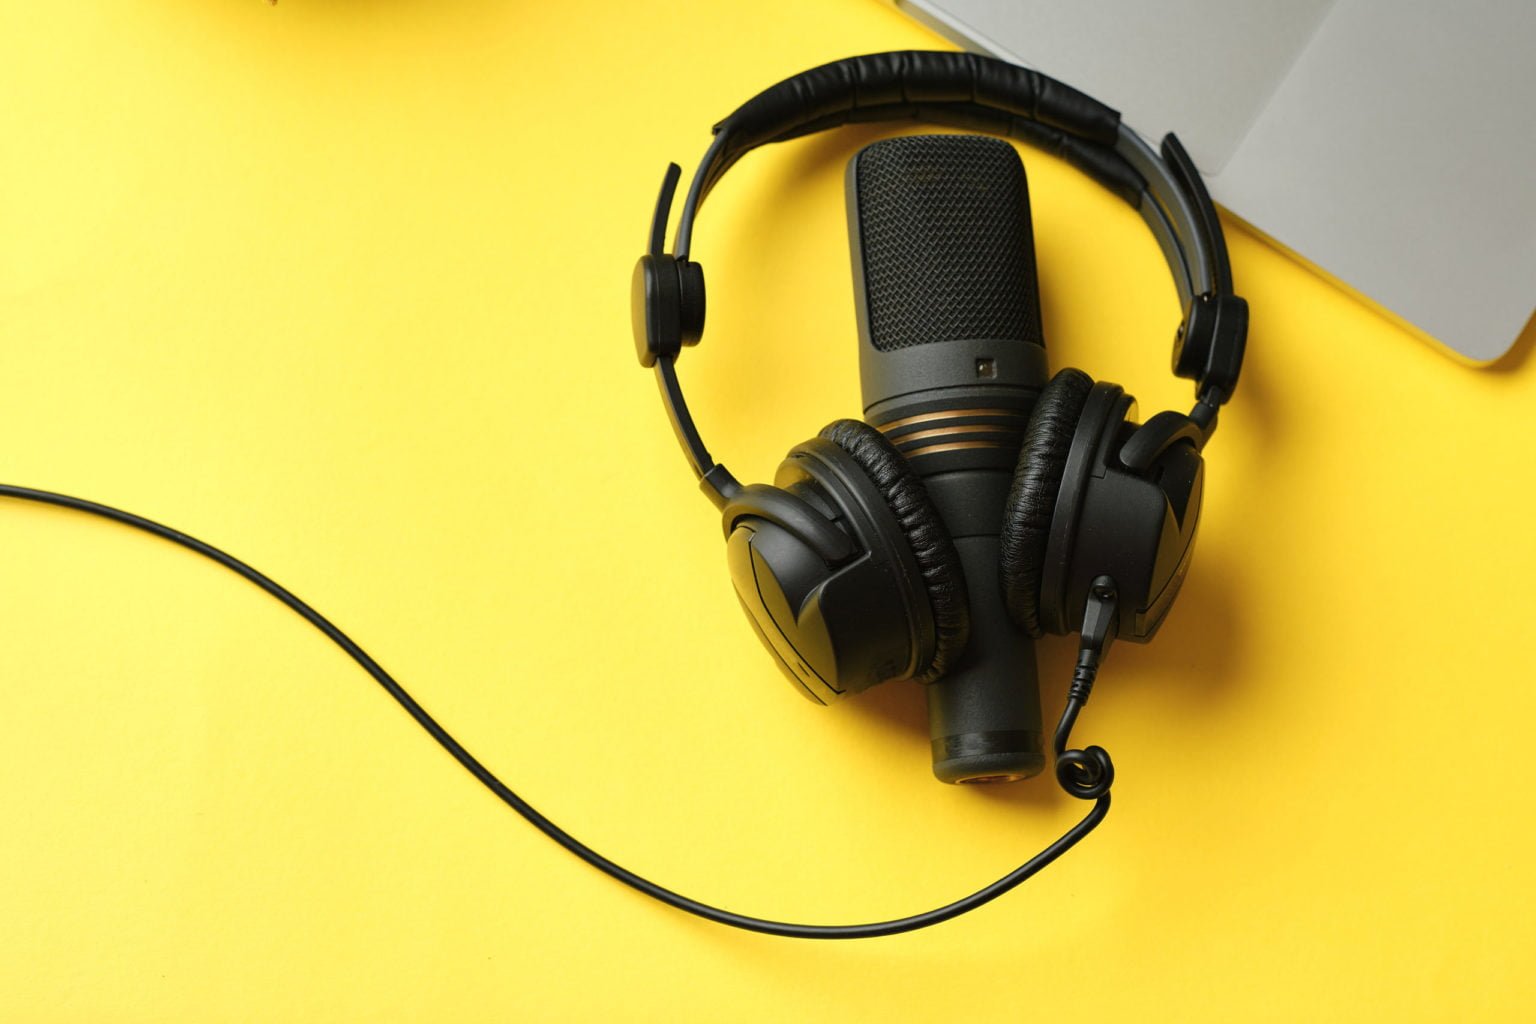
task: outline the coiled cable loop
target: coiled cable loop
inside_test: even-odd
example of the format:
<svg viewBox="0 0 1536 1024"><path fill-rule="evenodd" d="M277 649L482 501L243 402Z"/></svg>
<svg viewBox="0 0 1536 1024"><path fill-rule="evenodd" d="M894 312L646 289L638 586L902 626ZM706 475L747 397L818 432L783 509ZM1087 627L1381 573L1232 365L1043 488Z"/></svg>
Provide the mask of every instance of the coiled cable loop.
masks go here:
<svg viewBox="0 0 1536 1024"><path fill-rule="evenodd" d="M1076 798L1088 800L1106 799L1114 779L1114 768L1112 760L1104 748L1094 744L1082 749L1068 748L1070 733L1092 690L1098 666L1098 651L1090 649L1081 653L1068 694L1068 700L1054 734L1055 770L1057 781L1064 791Z"/></svg>

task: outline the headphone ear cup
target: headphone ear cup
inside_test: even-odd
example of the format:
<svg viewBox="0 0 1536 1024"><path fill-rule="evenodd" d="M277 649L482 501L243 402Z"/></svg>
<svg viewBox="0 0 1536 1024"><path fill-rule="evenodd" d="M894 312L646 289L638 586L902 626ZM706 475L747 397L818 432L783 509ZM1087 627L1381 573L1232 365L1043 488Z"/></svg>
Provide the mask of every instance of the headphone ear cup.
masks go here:
<svg viewBox="0 0 1536 1024"><path fill-rule="evenodd" d="M1052 521L1071 443L1094 382L1082 371L1068 368L1057 373L1040 394L1025 430L1019 459L1006 504L1001 535L1001 573L1006 605L1016 625L1037 639L1045 634L1040 615L1041 581Z"/></svg>
<svg viewBox="0 0 1536 1024"><path fill-rule="evenodd" d="M939 679L963 652L969 637L970 619L965 578L959 556L928 491L900 453L880 431L860 421L843 418L825 427L819 436L847 454L885 499L921 572L935 627L935 645L932 659L912 678L925 683Z"/></svg>

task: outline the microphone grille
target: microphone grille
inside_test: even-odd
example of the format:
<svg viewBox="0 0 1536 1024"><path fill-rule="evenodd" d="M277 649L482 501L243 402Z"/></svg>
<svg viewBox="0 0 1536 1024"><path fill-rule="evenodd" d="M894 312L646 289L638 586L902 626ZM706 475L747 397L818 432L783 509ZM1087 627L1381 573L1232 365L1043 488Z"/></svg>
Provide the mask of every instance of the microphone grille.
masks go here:
<svg viewBox="0 0 1536 1024"><path fill-rule="evenodd" d="M861 260L868 336L875 350L887 351L952 340L1006 340L1042 344L1026 179L1016 151L1002 140L970 135L934 135L896 138L872 144L855 156L852 179L857 258Z"/></svg>

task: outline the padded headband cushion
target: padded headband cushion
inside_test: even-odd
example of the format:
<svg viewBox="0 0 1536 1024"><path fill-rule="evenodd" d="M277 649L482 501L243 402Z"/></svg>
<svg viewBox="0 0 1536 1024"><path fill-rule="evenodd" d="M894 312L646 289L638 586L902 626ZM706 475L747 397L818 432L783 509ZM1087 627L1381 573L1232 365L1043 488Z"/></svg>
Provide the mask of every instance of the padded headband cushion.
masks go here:
<svg viewBox="0 0 1536 1024"><path fill-rule="evenodd" d="M731 134L735 146L747 149L800 134L799 126L868 108L883 108L886 118L898 117L901 107L955 103L989 107L1053 127L1111 148L1118 139L1119 112L1080 92L1037 72L999 60L968 53L940 51L898 51L853 57L816 67L765 89L715 126L715 132Z"/></svg>
<svg viewBox="0 0 1536 1024"><path fill-rule="evenodd" d="M1145 185L1140 175L1113 151L1119 132L1119 112L1082 93L1035 71L976 54L941 51L898 51L859 56L822 65L780 82L752 98L713 127L720 143L703 184L705 193L745 153L757 147L856 122L911 120L1012 137L1063 157L1132 203Z"/></svg>
<svg viewBox="0 0 1536 1024"><path fill-rule="evenodd" d="M963 651L969 636L969 615L965 580L959 556L925 487L895 447L876 429L860 421L845 419L833 422L821 431L819 436L846 452L878 489L900 525L921 572L934 619L936 640L933 657L927 666L920 666L915 679L926 684L942 676Z"/></svg>
<svg viewBox="0 0 1536 1024"><path fill-rule="evenodd" d="M1091 377L1079 370L1068 368L1058 372L1039 396L1024 435L1019 460L1005 508L1001 542L1001 568L1006 605L1015 622L1036 639L1045 633L1038 614L1041 579L1053 516L1071 442L1093 384Z"/></svg>

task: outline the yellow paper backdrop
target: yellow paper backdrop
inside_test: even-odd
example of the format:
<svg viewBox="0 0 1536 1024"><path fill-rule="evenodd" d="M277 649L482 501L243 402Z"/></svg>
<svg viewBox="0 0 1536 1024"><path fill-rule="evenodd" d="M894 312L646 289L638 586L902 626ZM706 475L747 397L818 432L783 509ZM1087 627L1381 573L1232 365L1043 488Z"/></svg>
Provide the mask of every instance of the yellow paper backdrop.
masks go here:
<svg viewBox="0 0 1536 1024"><path fill-rule="evenodd" d="M1117 802L1104 828L1037 880L977 914L914 936L830 946L735 933L653 905L560 852L479 788L334 648L257 589L164 542L74 513L0 502L0 1018L11 1021L1393 1020L1528 1019L1536 989L1533 824L1533 376L1521 353L1493 371L1461 368L1232 225L1234 271L1254 315L1244 383L1213 446L1201 547L1182 599L1154 646L1115 649L1077 736L1114 751ZM150 515L223 545L290 585L368 647L485 761L580 838L667 885L745 912L833 923L901 915L947 901L1011 869L1083 810L1044 782L978 792L932 782L920 691L900 684L824 711L792 694L732 600L714 512L695 492L630 342L627 285L665 161L696 162L715 118L786 73L859 51L943 44L892 10L868 0L642 4L331 0L61 4L3 0L0 20L0 479L87 495ZM765 479L788 447L859 405L841 170L874 129L777 146L743 161L702 216L695 251L710 272L710 328L681 368L709 441L743 479ZM1132 211L1055 160L1027 153L1051 357L1129 386L1147 411L1188 400L1165 366L1177 305L1155 245ZM1060 638L1041 645L1048 716L1058 710L1073 648Z"/></svg>

